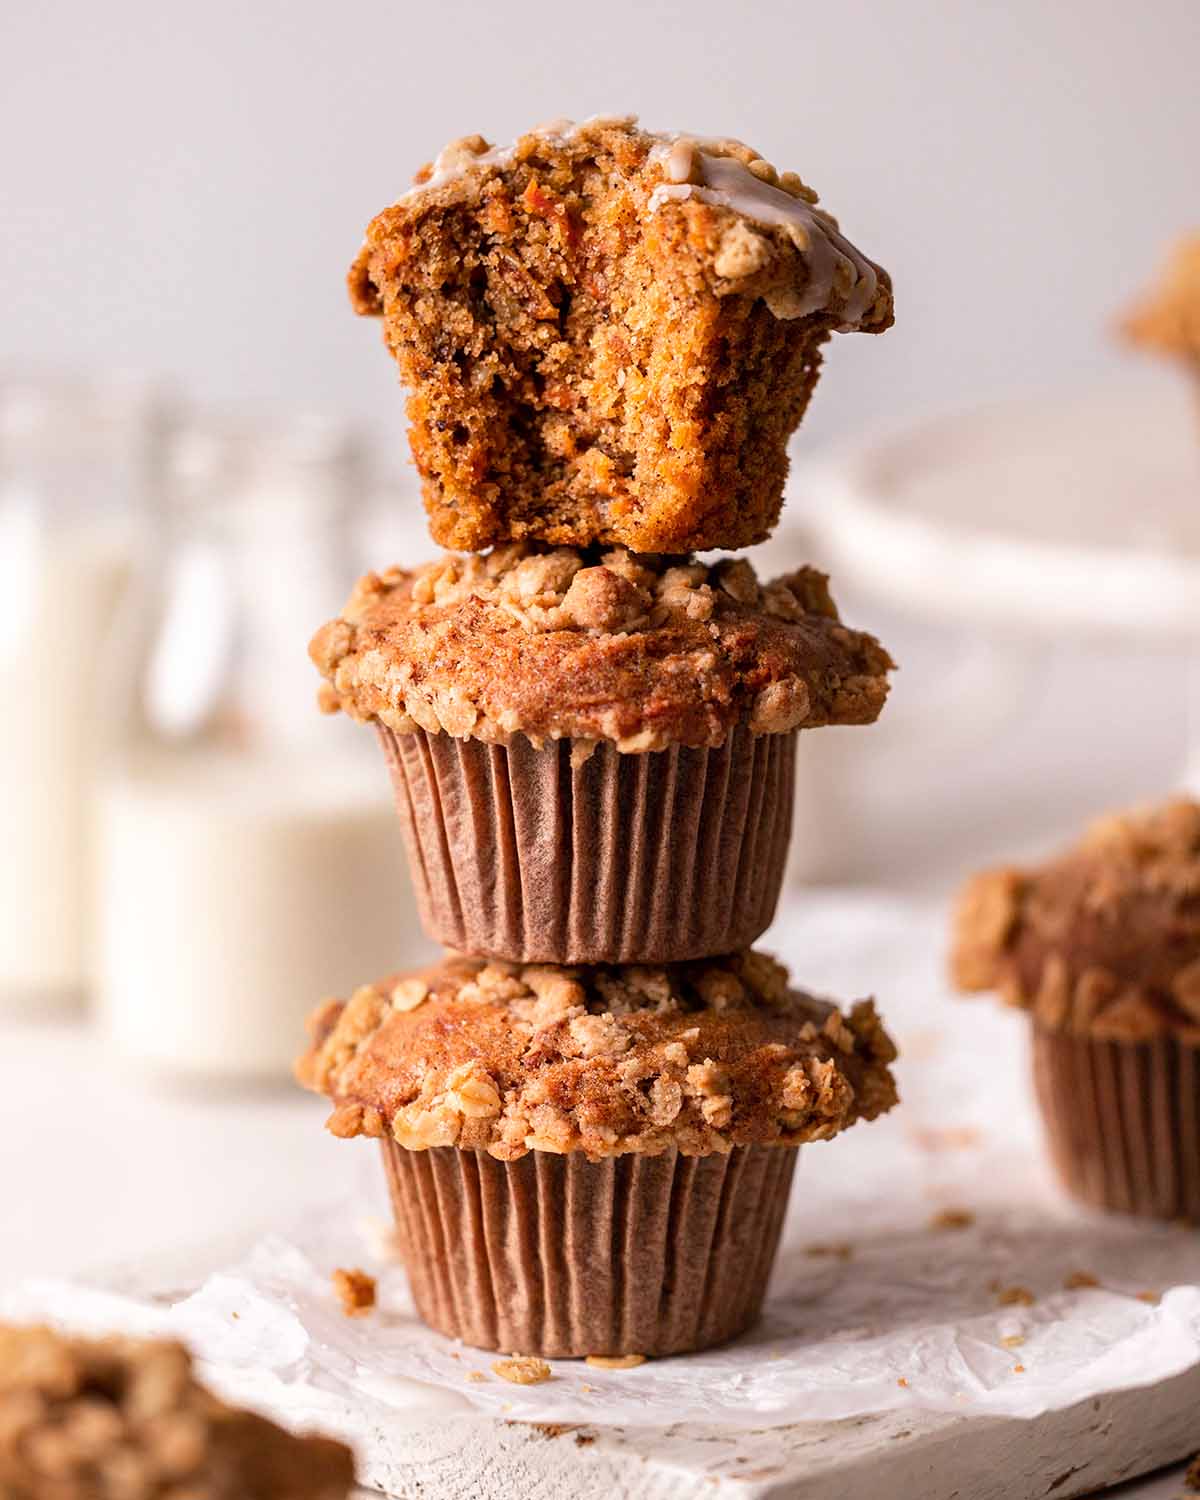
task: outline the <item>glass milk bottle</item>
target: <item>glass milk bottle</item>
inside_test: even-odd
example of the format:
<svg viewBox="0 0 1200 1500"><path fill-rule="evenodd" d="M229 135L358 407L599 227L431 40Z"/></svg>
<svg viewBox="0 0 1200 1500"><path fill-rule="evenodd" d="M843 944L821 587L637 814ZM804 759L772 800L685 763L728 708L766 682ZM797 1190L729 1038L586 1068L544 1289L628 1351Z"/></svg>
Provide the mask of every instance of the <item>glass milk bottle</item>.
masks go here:
<svg viewBox="0 0 1200 1500"><path fill-rule="evenodd" d="M0 749L0 1009L55 1010L78 1003L87 989L90 939L89 874L97 735L98 688L105 644L131 565L135 523L144 513L157 479L166 416L153 388L136 382L7 377L0 381L0 697L4 703Z"/></svg>
<svg viewBox="0 0 1200 1500"><path fill-rule="evenodd" d="M317 676L304 649L316 626L338 610L353 581L349 516L363 488L362 458L353 439L324 423L296 421L254 430L208 424L180 433L173 447L159 546L133 599L112 695L114 742L102 797L100 827L100 989L103 1029L120 1054L153 1070L230 1079L283 1078L304 1042L304 1018L320 1000L433 955L420 931L384 766L362 728L323 718L316 709Z"/></svg>

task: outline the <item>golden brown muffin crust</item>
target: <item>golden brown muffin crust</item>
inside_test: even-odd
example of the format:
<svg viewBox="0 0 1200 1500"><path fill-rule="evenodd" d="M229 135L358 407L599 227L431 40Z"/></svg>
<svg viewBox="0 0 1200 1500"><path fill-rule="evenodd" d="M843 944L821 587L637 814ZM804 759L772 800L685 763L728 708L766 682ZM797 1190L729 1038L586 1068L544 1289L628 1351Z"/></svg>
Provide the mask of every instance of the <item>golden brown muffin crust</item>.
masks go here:
<svg viewBox="0 0 1200 1500"><path fill-rule="evenodd" d="M743 546L764 539L777 519L787 467L786 441L804 411L819 372L821 345L835 328L883 331L893 320L888 276L850 246L795 173L781 174L744 144L652 136L626 117L545 126L498 150L477 135L453 142L416 179L417 186L372 221L348 279L357 312L382 316L385 339L409 392L410 437L436 542L471 551L525 536L562 544L620 543L643 552Z"/></svg>
<svg viewBox="0 0 1200 1500"><path fill-rule="evenodd" d="M188 1352L178 1344L120 1339L89 1340L69 1338L47 1328L0 1326L0 1494L7 1500L220 1500L344 1500L354 1480L353 1457L343 1444L317 1437L296 1437L259 1416L227 1407L194 1381Z"/></svg>
<svg viewBox="0 0 1200 1500"><path fill-rule="evenodd" d="M623 752L720 745L733 725L746 722L755 733L780 733L832 723L872 723L884 705L892 662L877 640L841 625L823 575L806 568L762 586L746 560L725 559L711 566L684 558L636 557L620 549L603 553L516 543L484 557L449 555L414 571L396 570L363 578L341 616L318 631L309 652L325 679L321 705L407 734L417 728L501 743L521 733L537 744L556 738L613 742Z"/></svg>
<svg viewBox="0 0 1200 1500"><path fill-rule="evenodd" d="M955 919L951 964L954 981L965 990L999 989L1006 1001L1030 1009L1041 1025L1107 1040L1144 1040L1170 1033L1190 1043L1200 1043L1200 804L1182 798L1152 810L1109 817L1095 824L1079 846L1035 869L997 869L975 876L962 891Z"/></svg>
<svg viewBox="0 0 1200 1500"><path fill-rule="evenodd" d="M661 967L617 966L571 968L455 958L421 973L390 977L319 1009L310 1022L313 1043L296 1067L301 1083L335 1101L328 1128L340 1136L391 1134L407 1150L453 1145L510 1160L534 1150L584 1153L593 1159L633 1152L707 1155L754 1143L789 1145L831 1137L859 1119L873 1119L896 1103L895 1085L888 1067L896 1053L869 1000L843 1014L832 1005L789 988L785 970L764 954L749 950L729 958Z"/></svg>

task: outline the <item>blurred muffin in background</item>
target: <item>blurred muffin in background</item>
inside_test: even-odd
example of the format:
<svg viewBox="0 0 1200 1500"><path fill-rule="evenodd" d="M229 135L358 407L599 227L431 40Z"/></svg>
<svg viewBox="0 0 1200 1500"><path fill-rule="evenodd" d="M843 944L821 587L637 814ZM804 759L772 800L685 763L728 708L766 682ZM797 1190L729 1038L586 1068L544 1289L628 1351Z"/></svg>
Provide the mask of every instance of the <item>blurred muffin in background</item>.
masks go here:
<svg viewBox="0 0 1200 1500"><path fill-rule="evenodd" d="M7 1500L282 1500L345 1500L355 1479L350 1449L324 1437L297 1437L259 1416L227 1406L193 1380L190 1356L180 1344L113 1338L94 1340L70 1338L48 1328L0 1326L0 1494Z"/></svg>
<svg viewBox="0 0 1200 1500"><path fill-rule="evenodd" d="M1031 1012L1035 1085L1055 1166L1068 1192L1095 1207L1166 1219L1200 1220L1200 804L1181 798L1158 808L1108 817L1093 826L1079 845L1031 869L996 869L975 876L963 890L955 916L951 960L953 980L963 991L998 990L1004 999Z"/></svg>
<svg viewBox="0 0 1200 1500"><path fill-rule="evenodd" d="M1120 325L1123 335L1135 345L1181 361L1190 374L1200 402L1200 231L1179 239L1167 258L1159 278L1149 292L1126 313Z"/></svg>

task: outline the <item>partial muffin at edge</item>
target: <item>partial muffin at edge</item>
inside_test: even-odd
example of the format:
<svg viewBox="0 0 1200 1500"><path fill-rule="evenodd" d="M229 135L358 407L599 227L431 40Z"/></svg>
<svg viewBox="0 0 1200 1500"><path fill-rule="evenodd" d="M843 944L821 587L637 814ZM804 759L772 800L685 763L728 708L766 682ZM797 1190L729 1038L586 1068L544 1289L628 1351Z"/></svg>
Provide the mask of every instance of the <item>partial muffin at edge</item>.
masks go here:
<svg viewBox="0 0 1200 1500"><path fill-rule="evenodd" d="M957 907L951 961L954 980L965 990L997 989L1006 1001L1031 1012L1034 1080L1052 1158L1068 1191L1095 1207L1162 1219L1200 1221L1200 804L1181 798L1160 807L1106 818L1095 824L1081 844L1037 866L986 871L967 883Z"/></svg>
<svg viewBox="0 0 1200 1500"><path fill-rule="evenodd" d="M0 1492L9 1500L48 1500L48 1496L98 1500L185 1496L210 1500L345 1500L355 1479L350 1449L331 1439L295 1436L260 1416L227 1406L194 1380L189 1353L179 1344L114 1337L99 1339L72 1337L47 1327L0 1325Z"/></svg>

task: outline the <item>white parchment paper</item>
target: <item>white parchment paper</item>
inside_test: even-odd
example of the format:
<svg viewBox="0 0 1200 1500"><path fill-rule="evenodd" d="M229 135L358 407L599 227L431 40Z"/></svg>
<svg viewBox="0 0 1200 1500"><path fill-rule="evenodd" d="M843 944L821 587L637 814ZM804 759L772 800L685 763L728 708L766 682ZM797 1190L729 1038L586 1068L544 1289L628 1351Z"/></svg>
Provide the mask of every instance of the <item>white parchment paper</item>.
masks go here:
<svg viewBox="0 0 1200 1500"><path fill-rule="evenodd" d="M199 1269L172 1286L129 1267L115 1283L31 1282L0 1299L0 1313L88 1328L173 1334L193 1346L212 1385L293 1425L323 1424L354 1437L365 1454L396 1413L428 1410L518 1420L662 1427L689 1421L740 1428L845 1418L907 1407L989 1416L1032 1417L1120 1388L1157 1383L1200 1362L1200 1236L1191 1230L1081 1214L1059 1197L1045 1170L1025 1072L1025 1019L990 1002L952 1000L941 977L942 929L938 910L846 896L811 899L783 914L772 945L810 987L848 1000L874 989L902 1047L902 1107L887 1119L802 1151L780 1260L764 1318L752 1333L728 1348L617 1372L574 1361L553 1361L553 1378L535 1386L514 1386L492 1373L493 1355L451 1343L426 1330L413 1315L402 1271L389 1256L382 1184L310 1209L278 1234L234 1255L200 1257ZM338 1266L360 1266L379 1278L379 1308L366 1318L347 1319L333 1296L329 1275ZM946 1210L971 1216L966 1228L943 1227Z"/></svg>

